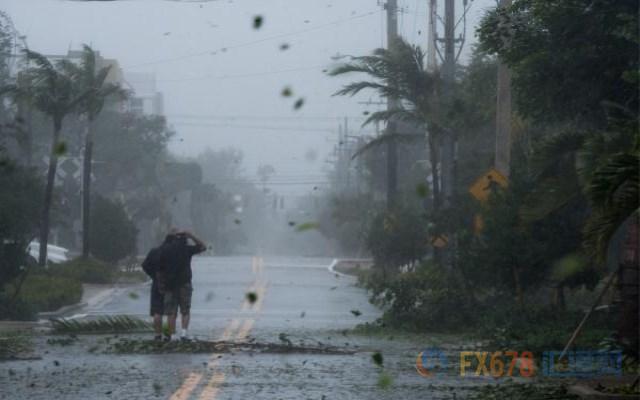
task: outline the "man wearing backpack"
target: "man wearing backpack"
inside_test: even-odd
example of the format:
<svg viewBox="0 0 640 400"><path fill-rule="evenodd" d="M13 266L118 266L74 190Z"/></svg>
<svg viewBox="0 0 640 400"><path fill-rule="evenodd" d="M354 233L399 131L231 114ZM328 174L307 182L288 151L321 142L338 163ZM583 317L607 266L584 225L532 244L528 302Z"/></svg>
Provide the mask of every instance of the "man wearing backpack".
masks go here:
<svg viewBox="0 0 640 400"><path fill-rule="evenodd" d="M186 231L175 233L175 239L170 242L162 252L163 263L165 266L165 275L166 289L164 293L164 313L168 316L169 334L173 335L175 331L178 308L180 310L181 318L181 328L180 339L184 341L189 340L188 332L192 294L193 290L192 283L192 277L191 260L193 256L202 252L206 251L206 244L190 232ZM188 243L190 239L194 244Z"/></svg>
<svg viewBox="0 0 640 400"><path fill-rule="evenodd" d="M165 262L165 256L163 255L176 239L175 232L170 232L165 238L163 243L159 246L151 249L142 264L142 269L152 280L150 295L150 314L153 318L153 323L155 334L155 340L160 341L162 337L162 317L164 313L164 293L166 290L165 270L167 269ZM164 338L166 341L170 340L170 335Z"/></svg>

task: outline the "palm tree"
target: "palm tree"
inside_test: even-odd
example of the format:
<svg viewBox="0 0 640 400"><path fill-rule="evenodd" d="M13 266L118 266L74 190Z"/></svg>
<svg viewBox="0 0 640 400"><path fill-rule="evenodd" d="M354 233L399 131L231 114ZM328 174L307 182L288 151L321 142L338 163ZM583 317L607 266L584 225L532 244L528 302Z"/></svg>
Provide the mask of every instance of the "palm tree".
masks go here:
<svg viewBox="0 0 640 400"><path fill-rule="evenodd" d="M40 245L38 263L42 266L46 266L48 238L50 225L50 210L53 197L53 192L58 160L59 156L65 153L66 144L60 139L64 118L75 110L78 104L85 99L86 93L79 93L75 90L71 78L63 72L62 61L54 64L40 53L28 50L23 50L27 60L34 63L34 67L27 68L23 74L25 85L19 85L13 84L4 86L1 91L10 93L19 101L27 101L36 109L49 117L52 124L52 139L44 198L41 216L39 238Z"/></svg>
<svg viewBox="0 0 640 400"><path fill-rule="evenodd" d="M337 95L354 95L365 89L375 90L383 97L400 100L400 106L396 109L374 112L365 121L363 125L379 121L391 122L401 120L414 123L426 128L429 148L433 189L433 206L437 210L441 203L440 186L440 179L438 171L440 139L449 131L443 122L442 113L445 106L441 101L442 82L438 74L427 71L424 64L425 55L420 47L411 45L398 37L396 45L388 49L380 48L375 50L371 56L352 57L351 62L338 66L329 72L330 77L350 73L364 73L375 79L371 81L361 81L350 83L334 94ZM368 143L356 152L354 157L371 148L385 143L390 144L400 140L413 141L425 135L398 133L386 133Z"/></svg>
<svg viewBox="0 0 640 400"><path fill-rule="evenodd" d="M523 206L521 212L525 222L534 222L542 219L578 198L582 198L588 202L591 212L584 225L584 249L593 260L601 263L605 261L609 245L614 235L627 220L638 213L640 199L638 188L640 141L635 127L637 120L631 118L626 124L611 131L580 132L572 128L544 139L533 155L533 170L536 186L528 201Z"/></svg>
<svg viewBox="0 0 640 400"><path fill-rule="evenodd" d="M77 93L85 93L83 99L79 104L79 112L87 117L87 126L83 162L83 193L82 197L83 217L83 233L82 256L88 259L90 251L90 231L91 191L91 183L92 161L95 125L95 121L105 105L107 98L114 96L124 99L128 93L119 84L106 82L111 69L111 65L98 69L96 53L90 46L83 45L82 62L78 65L66 60L62 62L62 66L67 76L71 78L75 86Z"/></svg>

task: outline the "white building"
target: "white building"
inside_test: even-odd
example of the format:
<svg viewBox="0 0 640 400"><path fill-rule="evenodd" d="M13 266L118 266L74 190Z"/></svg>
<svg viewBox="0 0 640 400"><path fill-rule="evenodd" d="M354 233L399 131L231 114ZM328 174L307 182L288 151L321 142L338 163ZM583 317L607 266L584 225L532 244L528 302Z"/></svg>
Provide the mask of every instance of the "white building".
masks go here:
<svg viewBox="0 0 640 400"><path fill-rule="evenodd" d="M129 110L136 113L147 115L164 115L164 103L163 94L157 91L155 75L150 73L125 72L125 85L135 93L129 100Z"/></svg>

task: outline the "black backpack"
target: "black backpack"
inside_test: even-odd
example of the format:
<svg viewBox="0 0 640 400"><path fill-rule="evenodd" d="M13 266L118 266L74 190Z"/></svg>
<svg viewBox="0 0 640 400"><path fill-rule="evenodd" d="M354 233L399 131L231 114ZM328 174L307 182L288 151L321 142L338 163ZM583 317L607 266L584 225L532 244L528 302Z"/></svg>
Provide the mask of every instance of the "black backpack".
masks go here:
<svg viewBox="0 0 640 400"><path fill-rule="evenodd" d="M142 269L151 279L155 279L157 272L161 270L161 252L160 248L153 248L152 251L151 249L142 263Z"/></svg>

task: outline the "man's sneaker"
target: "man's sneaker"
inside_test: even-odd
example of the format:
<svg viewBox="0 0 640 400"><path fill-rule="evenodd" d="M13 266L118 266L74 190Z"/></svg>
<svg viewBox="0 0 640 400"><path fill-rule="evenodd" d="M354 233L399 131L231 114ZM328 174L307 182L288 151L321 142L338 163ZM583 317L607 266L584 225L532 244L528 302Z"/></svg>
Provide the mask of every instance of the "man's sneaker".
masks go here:
<svg viewBox="0 0 640 400"><path fill-rule="evenodd" d="M171 336L169 336L165 335L163 339L163 342L170 342L171 340Z"/></svg>
<svg viewBox="0 0 640 400"><path fill-rule="evenodd" d="M161 335L157 335L154 337L154 341L156 342L160 342L162 341L162 337Z"/></svg>
<svg viewBox="0 0 640 400"><path fill-rule="evenodd" d="M194 340L190 337L185 335L186 336L181 336L180 339L181 342L190 342Z"/></svg>

